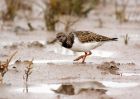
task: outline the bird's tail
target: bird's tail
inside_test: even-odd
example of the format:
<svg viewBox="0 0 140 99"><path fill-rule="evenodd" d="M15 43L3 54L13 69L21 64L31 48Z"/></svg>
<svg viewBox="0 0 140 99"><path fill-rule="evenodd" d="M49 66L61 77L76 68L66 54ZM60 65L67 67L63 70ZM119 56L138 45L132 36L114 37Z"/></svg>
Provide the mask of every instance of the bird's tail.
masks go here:
<svg viewBox="0 0 140 99"><path fill-rule="evenodd" d="M111 38L111 41L117 41L119 39L117 38Z"/></svg>

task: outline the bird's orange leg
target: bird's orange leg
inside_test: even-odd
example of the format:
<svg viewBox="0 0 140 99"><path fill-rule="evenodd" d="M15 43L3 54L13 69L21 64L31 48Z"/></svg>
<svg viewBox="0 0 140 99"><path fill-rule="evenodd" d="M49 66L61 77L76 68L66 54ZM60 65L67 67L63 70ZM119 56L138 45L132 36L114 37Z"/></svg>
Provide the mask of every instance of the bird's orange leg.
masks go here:
<svg viewBox="0 0 140 99"><path fill-rule="evenodd" d="M90 50L89 53L85 52L85 55L82 55L75 59L74 61L79 61L77 60L83 59L82 62L83 64L85 61L86 57L92 54Z"/></svg>
<svg viewBox="0 0 140 99"><path fill-rule="evenodd" d="M86 56L84 55L82 55L77 58L73 60L76 61L77 61L83 58L84 57Z"/></svg>
<svg viewBox="0 0 140 99"><path fill-rule="evenodd" d="M90 50L89 53L85 52L85 57L83 57L82 63L86 63L85 62L86 57L92 54Z"/></svg>

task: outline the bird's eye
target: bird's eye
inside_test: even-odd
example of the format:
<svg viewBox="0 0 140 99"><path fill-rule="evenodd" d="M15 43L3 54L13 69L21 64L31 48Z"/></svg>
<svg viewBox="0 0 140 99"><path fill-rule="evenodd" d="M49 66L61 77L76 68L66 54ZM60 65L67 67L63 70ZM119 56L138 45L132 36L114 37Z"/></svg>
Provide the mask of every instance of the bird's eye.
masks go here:
<svg viewBox="0 0 140 99"><path fill-rule="evenodd" d="M57 36L57 38L60 38L62 36Z"/></svg>

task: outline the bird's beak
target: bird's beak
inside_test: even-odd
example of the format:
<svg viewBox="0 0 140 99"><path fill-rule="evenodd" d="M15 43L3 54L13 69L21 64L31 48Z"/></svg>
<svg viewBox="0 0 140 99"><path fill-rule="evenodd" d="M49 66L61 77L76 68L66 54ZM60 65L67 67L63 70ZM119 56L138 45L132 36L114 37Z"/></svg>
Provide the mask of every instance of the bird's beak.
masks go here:
<svg viewBox="0 0 140 99"><path fill-rule="evenodd" d="M51 41L46 42L49 44L53 44L58 41L57 40L56 38Z"/></svg>
<svg viewBox="0 0 140 99"><path fill-rule="evenodd" d="M56 38L53 40L57 41L59 39Z"/></svg>

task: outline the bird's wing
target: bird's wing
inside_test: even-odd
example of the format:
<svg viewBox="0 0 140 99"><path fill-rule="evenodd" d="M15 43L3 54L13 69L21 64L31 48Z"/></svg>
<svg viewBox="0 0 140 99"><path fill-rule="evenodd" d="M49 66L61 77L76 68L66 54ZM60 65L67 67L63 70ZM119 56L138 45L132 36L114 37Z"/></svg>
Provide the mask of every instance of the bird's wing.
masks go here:
<svg viewBox="0 0 140 99"><path fill-rule="evenodd" d="M84 42L82 43L86 42L97 41L95 42L108 41L113 40L113 38L111 38L97 34L92 32L86 31L76 31L72 33L76 33L75 34L81 42ZM114 40L115 40L115 39L114 38Z"/></svg>

